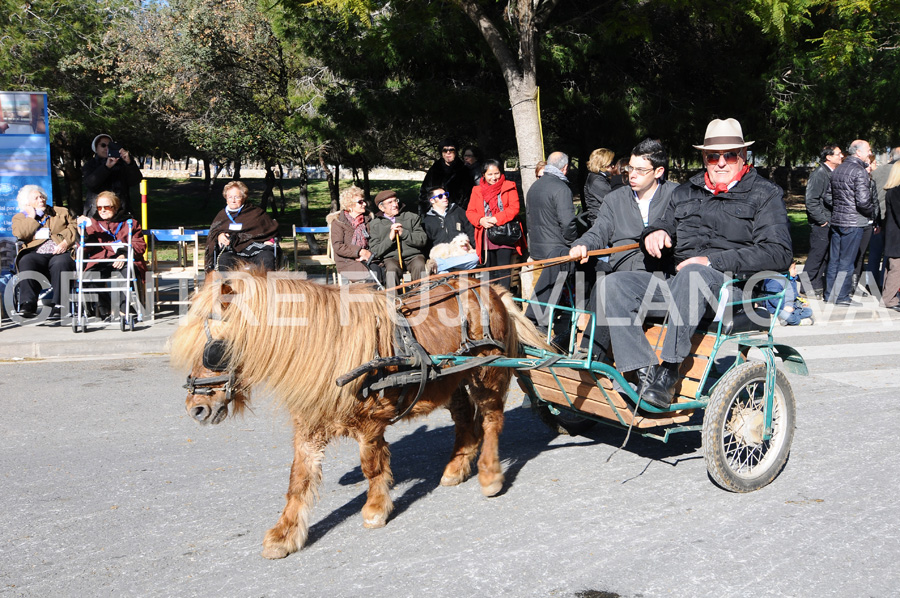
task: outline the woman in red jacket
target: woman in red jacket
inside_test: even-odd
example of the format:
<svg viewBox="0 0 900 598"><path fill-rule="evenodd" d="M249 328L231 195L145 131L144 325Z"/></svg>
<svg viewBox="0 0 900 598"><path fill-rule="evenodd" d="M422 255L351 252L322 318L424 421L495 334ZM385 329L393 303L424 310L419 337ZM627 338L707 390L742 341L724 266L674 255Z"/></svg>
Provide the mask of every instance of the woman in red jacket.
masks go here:
<svg viewBox="0 0 900 598"><path fill-rule="evenodd" d="M521 226L516 219L519 213L520 205L515 183L507 180L501 170L500 163L495 160L486 160L482 168L483 175L477 186L473 187L466 215L475 228L476 247L481 263L487 267L513 264L514 254L522 255L522 249L525 244L523 233L514 244L498 244L488 238L487 230L511 222L521 230ZM500 284L509 290L510 280L508 269L489 272L492 283L495 279Z"/></svg>

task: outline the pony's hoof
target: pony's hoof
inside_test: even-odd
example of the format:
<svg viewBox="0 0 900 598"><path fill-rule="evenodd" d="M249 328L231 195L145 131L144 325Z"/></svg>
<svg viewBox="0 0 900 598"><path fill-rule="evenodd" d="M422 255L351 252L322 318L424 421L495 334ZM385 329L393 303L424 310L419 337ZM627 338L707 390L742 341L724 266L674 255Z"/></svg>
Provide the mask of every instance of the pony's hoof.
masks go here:
<svg viewBox="0 0 900 598"><path fill-rule="evenodd" d="M265 546L261 554L264 558L271 559L280 559L284 558L290 554L288 550L282 546Z"/></svg>
<svg viewBox="0 0 900 598"><path fill-rule="evenodd" d="M464 476L458 476L443 475L440 481L440 486L453 486L458 485L464 481Z"/></svg>
<svg viewBox="0 0 900 598"><path fill-rule="evenodd" d="M372 529L382 528L386 525L387 521L386 517L383 515L371 516L373 517L364 518L363 524L365 528Z"/></svg>
<svg viewBox="0 0 900 598"><path fill-rule="evenodd" d="M499 493L503 486L504 480L502 477L487 485L482 486L481 490L483 495L487 497L492 497Z"/></svg>

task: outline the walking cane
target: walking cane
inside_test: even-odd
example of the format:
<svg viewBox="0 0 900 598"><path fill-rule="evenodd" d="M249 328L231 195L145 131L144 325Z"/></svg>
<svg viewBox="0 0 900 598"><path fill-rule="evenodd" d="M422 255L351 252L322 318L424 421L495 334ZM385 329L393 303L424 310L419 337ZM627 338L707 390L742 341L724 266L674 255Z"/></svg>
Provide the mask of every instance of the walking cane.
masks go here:
<svg viewBox="0 0 900 598"><path fill-rule="evenodd" d="M401 270L403 268L402 253L401 248L400 237L398 233L395 237L398 253L398 259Z"/></svg>

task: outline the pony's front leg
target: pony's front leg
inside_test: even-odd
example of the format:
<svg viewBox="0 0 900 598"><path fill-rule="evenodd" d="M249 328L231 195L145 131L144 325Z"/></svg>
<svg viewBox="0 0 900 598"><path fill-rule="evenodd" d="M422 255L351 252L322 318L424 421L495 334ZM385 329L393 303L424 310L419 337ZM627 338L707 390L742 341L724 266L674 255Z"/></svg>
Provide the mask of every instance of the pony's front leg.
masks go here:
<svg viewBox="0 0 900 598"><path fill-rule="evenodd" d="M283 558L301 548L308 537L308 518L317 497L317 489L322 477L322 461L327 440L323 435L309 437L295 430L294 445L295 453L291 470L289 487L286 497L286 505L277 524L267 532L263 543L264 547L262 554L265 558L274 559Z"/></svg>
<svg viewBox="0 0 900 598"><path fill-rule="evenodd" d="M393 505L389 492L393 479L390 467L390 452L388 443L384 440L384 426L377 430L365 433L358 437L360 448L361 469L369 483L367 500L362 510L364 526L368 528L379 528L385 526L388 518L393 509Z"/></svg>
<svg viewBox="0 0 900 598"><path fill-rule="evenodd" d="M468 394L461 386L453 392L449 407L455 426L455 438L452 456L445 468L440 483L444 486L458 485L467 479L470 474L472 464L477 454L482 433L481 426L481 414L476 411Z"/></svg>
<svg viewBox="0 0 900 598"><path fill-rule="evenodd" d="M505 479L503 474L499 456L499 437L502 430L504 419L504 392L487 390L487 396L477 402L483 414L482 426L483 430L483 441L480 456L478 462L478 476L483 495L488 497L496 495L502 488Z"/></svg>

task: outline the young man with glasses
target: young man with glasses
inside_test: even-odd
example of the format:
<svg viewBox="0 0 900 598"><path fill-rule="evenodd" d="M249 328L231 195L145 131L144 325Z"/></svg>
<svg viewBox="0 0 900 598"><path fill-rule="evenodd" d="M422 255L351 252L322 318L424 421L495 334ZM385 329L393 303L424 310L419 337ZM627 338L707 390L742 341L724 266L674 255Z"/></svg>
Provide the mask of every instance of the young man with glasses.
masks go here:
<svg viewBox="0 0 900 598"><path fill-rule="evenodd" d="M458 155L458 145L450 138L442 140L438 147L439 156L427 172L420 189L419 198L419 212L422 217L430 208L427 192L430 188L440 187L449 193L449 202L460 206L465 211L470 197L472 188L474 184L468 168Z"/></svg>
<svg viewBox="0 0 900 598"><path fill-rule="evenodd" d="M83 179L87 191L82 214L91 218L97 218L97 212L95 207L97 195L104 191L109 191L115 194L120 199L125 210L131 213L130 188L140 182L143 178L141 171L127 150L114 144L111 135L101 134L95 137L92 143L92 149L95 155L85 163L82 169ZM114 150L114 155L110 155L111 144Z"/></svg>
<svg viewBox="0 0 900 598"><path fill-rule="evenodd" d="M457 205L449 202L449 193L443 189L438 187L428 190L427 195L431 207L424 217L423 222L424 228L429 240L432 245L449 243L460 234L465 234L468 238L471 245L475 247L474 228L469 221L464 210Z"/></svg>
<svg viewBox="0 0 900 598"><path fill-rule="evenodd" d="M754 143L744 141L740 122L730 118L709 122L703 144L693 146L701 151L706 170L675 189L664 213L657 220L652 220L642 234L642 247L652 258L670 258L674 267L664 274L637 271L612 273L598 282L599 316L608 318L611 344L617 368L623 372L635 371L640 384L639 393L644 402L665 409L672 401L681 363L691 350L690 338L703 316L714 309L721 286L735 276L748 276L764 271L787 272L792 260L792 247L783 190L760 175L747 162L747 147ZM642 331L643 315L667 316L668 330L661 348L662 364Z"/></svg>
<svg viewBox="0 0 900 598"><path fill-rule="evenodd" d="M580 259L580 264L588 263L587 253L594 250L638 243L643 232L650 222L658 220L665 213L677 184L663 180L667 163L667 153L661 141L647 138L632 149L629 165L625 167L629 183L628 187L621 187L607 194L590 229L573 243L569 255ZM668 270L667 265L640 249L611 254L608 262L600 261L595 264L598 274L615 271L641 271L656 272ZM608 329L598 317L594 337L594 343L597 353L605 353L609 343ZM596 285L589 304L596 307ZM589 347L585 344L581 347L586 351Z"/></svg>
<svg viewBox="0 0 900 598"><path fill-rule="evenodd" d="M806 187L805 202L810 230L809 240L810 248L801 279L804 293L821 299L824 294L825 277L830 239L830 224L832 216L832 201L831 184L832 172L843 160L844 156L840 148L834 144L826 144L821 153L821 164L811 174Z"/></svg>

